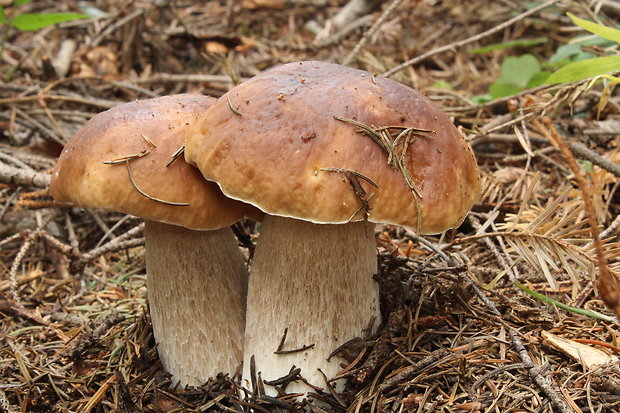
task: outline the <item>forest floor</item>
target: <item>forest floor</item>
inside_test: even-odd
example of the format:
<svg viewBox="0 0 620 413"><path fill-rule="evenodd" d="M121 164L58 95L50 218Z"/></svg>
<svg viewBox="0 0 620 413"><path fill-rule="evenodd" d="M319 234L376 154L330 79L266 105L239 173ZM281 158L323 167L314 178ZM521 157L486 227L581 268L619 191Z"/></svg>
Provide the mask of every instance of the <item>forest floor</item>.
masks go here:
<svg viewBox="0 0 620 413"><path fill-rule="evenodd" d="M590 35L587 43L575 44L575 39L588 34L573 24L566 12L617 28L620 12L617 2L568 0L540 2L464 0L390 0L340 26L335 23L346 1L333 0L153 1L43 1L4 7L10 18L23 13L84 12L94 17L28 31L1 24L0 69L0 251L0 412L216 411L445 412L620 412L620 324L601 298L600 271L618 277L620 100L603 81L547 85L535 80L558 68L562 60L617 53L615 45ZM185 92L220 96L233 86L274 65L299 60L319 60L343 63L413 86L431 98L451 117L475 151L482 173L482 194L460 229L422 238L399 226L377 227L383 324L375 336L350 343L345 389L339 394L324 389L305 401L260 396L241 389L239 376L219 376L197 388L173 388L159 363L147 309L143 237L140 219L117 213L61 207L52 201L47 190L50 172L65 142L94 114L128 101ZM594 243L587 211L593 212L604 242ZM578 161L575 165L557 148L564 142ZM586 194L578 186L579 175L588 182ZM256 239L250 222L242 224ZM606 258L595 255L597 244Z"/></svg>

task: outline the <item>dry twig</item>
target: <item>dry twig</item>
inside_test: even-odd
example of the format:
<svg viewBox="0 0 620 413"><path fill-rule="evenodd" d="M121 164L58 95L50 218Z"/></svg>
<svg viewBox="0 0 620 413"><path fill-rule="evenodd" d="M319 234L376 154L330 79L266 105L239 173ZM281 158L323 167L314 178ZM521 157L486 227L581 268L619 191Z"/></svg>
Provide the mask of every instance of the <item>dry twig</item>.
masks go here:
<svg viewBox="0 0 620 413"><path fill-rule="evenodd" d="M3 163L0 163L0 182L12 185L17 185L32 186L40 188L48 188L51 178L49 174L12 167Z"/></svg>
<svg viewBox="0 0 620 413"><path fill-rule="evenodd" d="M354 48L345 58L342 63L344 65L349 65L355 58L367 43L369 40L376 32L387 19L396 9L402 2L404 0L393 0L390 4L377 20L365 34Z"/></svg>
<svg viewBox="0 0 620 413"><path fill-rule="evenodd" d="M573 411L554 387L552 380L548 375L547 366L539 366L534 363L517 332L513 327L503 323L509 335L515 349L518 353L522 361L523 366L528 370L530 377L546 395L557 410L562 413L573 413ZM501 314L493 302L487 298L483 291L471 279L467 278L470 285L474 290L476 294L483 302L490 311L501 320Z"/></svg>

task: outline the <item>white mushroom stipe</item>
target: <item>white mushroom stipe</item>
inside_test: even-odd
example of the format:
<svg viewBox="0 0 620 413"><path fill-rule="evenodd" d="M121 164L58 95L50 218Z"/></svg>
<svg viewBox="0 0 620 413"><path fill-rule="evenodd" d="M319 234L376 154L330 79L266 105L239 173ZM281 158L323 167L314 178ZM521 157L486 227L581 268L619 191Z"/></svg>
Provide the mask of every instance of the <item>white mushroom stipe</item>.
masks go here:
<svg viewBox="0 0 620 413"><path fill-rule="evenodd" d="M301 369L301 375L313 385L325 388L325 380L317 368L321 368L329 380L342 369L343 358L336 356L326 361L331 352L350 339L364 336L369 326L373 333L380 322L379 293L378 283L372 278L378 271L373 223L359 222L340 225L320 224L273 216L265 216L258 245L255 251L250 282L245 341L243 384L250 387L250 357L254 354L256 369L263 380L273 380L287 375L293 364ZM282 350L292 350L313 344L311 349L288 354L275 354L286 328L288 332ZM312 390L302 382L293 382L286 388L287 393ZM274 388L265 385L266 392L271 395L277 394Z"/></svg>
<svg viewBox="0 0 620 413"><path fill-rule="evenodd" d="M184 385L200 385L220 371L231 373L239 367L243 356L242 340L245 323L245 299L247 292L247 273L244 261L232 231L228 227L211 231L195 231L180 227L147 220L145 228L148 295L154 333L160 358L165 370L171 373L173 384L180 382Z"/></svg>

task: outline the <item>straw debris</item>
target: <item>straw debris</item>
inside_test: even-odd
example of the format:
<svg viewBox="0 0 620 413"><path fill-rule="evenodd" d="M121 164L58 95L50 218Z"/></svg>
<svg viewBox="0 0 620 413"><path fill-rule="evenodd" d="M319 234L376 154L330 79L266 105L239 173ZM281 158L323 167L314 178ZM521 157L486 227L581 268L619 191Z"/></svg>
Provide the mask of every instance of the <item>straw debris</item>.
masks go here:
<svg viewBox="0 0 620 413"><path fill-rule="evenodd" d="M341 25L332 24L347 2L261 0L196 2L189 8L171 1L164 9L151 2L127 3L101 0L95 16L26 33L6 24L0 66L0 240L0 412L312 411L317 413L442 412L620 412L620 386L618 301L620 201L620 142L618 138L620 99L605 85L590 80L561 85L520 86L509 95L493 97L489 92L507 59L530 54L545 68L555 53L583 33L566 16L566 11L616 27L620 19L613 2L544 1L529 9L524 2L469 0L375 2L373 11ZM273 384L283 392L276 397L265 396L261 374L252 368L253 394L240 381L240 373L216 376L197 388L174 388L160 365L147 309L143 224L124 214L55 205L47 193L51 171L67 138L98 112L128 101L185 92L222 96L234 85L276 64L305 59L343 62L421 89L451 117L473 148L482 174L482 195L461 227L442 235L421 237L407 228L376 226L382 323L375 335L356 337L333 351L344 359L337 377L328 377L305 400L286 393L288 384L304 377L294 366ZM419 139L433 139L433 131L404 127L366 125L338 118L382 147L389 165L401 174L417 203L422 198L405 164L409 148ZM328 164L326 172L340 175L362 205L353 218L372 207L372 179ZM3 6L7 18L34 13L76 12L75 1L41 1ZM60 77L51 63L67 38L81 46L69 58L67 76ZM157 137L141 137L146 151L110 160L113 165L137 172L136 158L156 149ZM247 222L236 226L249 262L258 226ZM618 53L611 47L579 49L579 52ZM243 116L230 101L231 116ZM489 46L486 52L470 53L471 49ZM335 379L345 384L338 393Z"/></svg>

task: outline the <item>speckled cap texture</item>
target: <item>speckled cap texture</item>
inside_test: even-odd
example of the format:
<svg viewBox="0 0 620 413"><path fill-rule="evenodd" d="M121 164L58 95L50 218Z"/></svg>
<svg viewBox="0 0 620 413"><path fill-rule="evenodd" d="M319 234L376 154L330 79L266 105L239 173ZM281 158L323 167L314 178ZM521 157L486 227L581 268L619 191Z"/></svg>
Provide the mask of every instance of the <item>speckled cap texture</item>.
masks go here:
<svg viewBox="0 0 620 413"><path fill-rule="evenodd" d="M59 159L51 180L51 194L59 202L69 202L84 207L98 207L130 214L148 219L198 230L217 229L231 224L246 216L256 218L262 214L251 206L225 197L216 184L206 181L198 170L186 163L182 156L166 167L172 156L184 142L198 118L215 102L214 98L197 95L183 94L133 102L120 105L97 115L84 125L68 142ZM149 199L140 194L130 181L126 162L110 165L103 163L148 150L148 155L128 161L137 186L148 195L165 201L186 203L190 206L173 206ZM156 146L152 146L148 140L152 141Z"/></svg>
<svg viewBox="0 0 620 413"><path fill-rule="evenodd" d="M267 71L235 87L215 103L198 121L186 144L185 156L188 162L197 166L208 180L217 182L227 196L252 204L266 213L320 223L342 223L366 219L378 223L391 223L418 228L416 203L402 172L389 164L387 152L355 124L337 118L350 119L377 130L389 126L393 135L407 127L430 130L426 133L410 135L408 145L402 138L394 153L400 155L404 151L402 163L420 193L419 206L421 217L419 229L421 233L437 233L459 225L479 194L480 184L479 172L472 150L451 121L427 98L416 90L391 80L349 67L323 62L307 61L290 63ZM333 169L352 171L365 179L354 178L364 190L369 208L367 218L361 208L360 191L352 188L351 179ZM372 180L379 188L372 186L365 178Z"/></svg>

